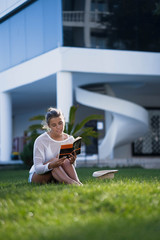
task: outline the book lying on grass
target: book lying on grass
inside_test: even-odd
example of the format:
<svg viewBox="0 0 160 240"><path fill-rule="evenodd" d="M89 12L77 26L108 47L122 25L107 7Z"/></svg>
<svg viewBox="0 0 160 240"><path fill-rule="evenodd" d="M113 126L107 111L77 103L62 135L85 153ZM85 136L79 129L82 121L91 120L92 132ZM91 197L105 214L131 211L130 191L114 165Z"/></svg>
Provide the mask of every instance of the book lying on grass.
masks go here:
<svg viewBox="0 0 160 240"><path fill-rule="evenodd" d="M81 137L77 137L72 144L67 144L61 145L60 153L59 154L59 158L61 158L65 156L67 156L67 158L70 154L74 154L75 151L76 155L80 154L81 152L81 145L82 139Z"/></svg>

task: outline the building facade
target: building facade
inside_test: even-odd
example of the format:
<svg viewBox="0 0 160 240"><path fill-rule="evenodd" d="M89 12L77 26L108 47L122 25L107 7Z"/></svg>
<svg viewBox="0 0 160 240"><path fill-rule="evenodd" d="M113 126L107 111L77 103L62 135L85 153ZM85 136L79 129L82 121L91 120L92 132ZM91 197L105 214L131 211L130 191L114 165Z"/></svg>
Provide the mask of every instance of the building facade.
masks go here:
<svg viewBox="0 0 160 240"><path fill-rule="evenodd" d="M150 1L144 6L143 1L126 1L94 0L38 0L8 1L0 0L0 7L0 116L0 160L4 162L10 161L12 150L22 151L24 132L30 124L29 118L38 114L44 114L49 106L54 106L61 108L67 122L70 106L78 104L77 122L85 116L96 113L104 114L104 122L97 122L97 127L101 134L98 140L98 161L102 163L110 159L131 159L134 155L139 157L155 155L157 158L160 154L160 114L159 110L160 104L160 34L158 30L160 23L159 5L154 1Z"/></svg>

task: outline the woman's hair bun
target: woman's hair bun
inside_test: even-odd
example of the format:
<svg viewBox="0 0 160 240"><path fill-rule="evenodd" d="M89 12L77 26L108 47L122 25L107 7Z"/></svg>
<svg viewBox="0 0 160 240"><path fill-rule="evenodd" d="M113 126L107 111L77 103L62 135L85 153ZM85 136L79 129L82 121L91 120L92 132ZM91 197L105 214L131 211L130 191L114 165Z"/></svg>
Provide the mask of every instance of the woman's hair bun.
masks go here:
<svg viewBox="0 0 160 240"><path fill-rule="evenodd" d="M54 111L58 109L52 108L54 107L49 107L47 111L48 112Z"/></svg>

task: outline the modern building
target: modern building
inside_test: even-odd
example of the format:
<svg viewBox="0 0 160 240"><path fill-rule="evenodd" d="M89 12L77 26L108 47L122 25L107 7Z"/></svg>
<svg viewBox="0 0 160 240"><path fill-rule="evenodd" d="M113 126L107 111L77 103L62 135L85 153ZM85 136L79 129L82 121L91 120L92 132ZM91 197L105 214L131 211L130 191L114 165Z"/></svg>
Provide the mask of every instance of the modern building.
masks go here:
<svg viewBox="0 0 160 240"><path fill-rule="evenodd" d="M0 161L6 163L11 160L12 151L21 151L23 147L24 132L30 124L29 118L39 114L45 114L48 107L53 106L61 108L67 122L70 106L79 104L77 116L77 122L91 114L104 114L104 121L90 123L101 133L98 141L98 160L99 164L121 162L125 164L130 162L143 165L143 161L155 163L155 167L160 166L160 37L160 7L156 0L148 1L143 6L143 1L119 0L112 1L108 0L19 0L0 0ZM92 149L97 148L93 144Z"/></svg>

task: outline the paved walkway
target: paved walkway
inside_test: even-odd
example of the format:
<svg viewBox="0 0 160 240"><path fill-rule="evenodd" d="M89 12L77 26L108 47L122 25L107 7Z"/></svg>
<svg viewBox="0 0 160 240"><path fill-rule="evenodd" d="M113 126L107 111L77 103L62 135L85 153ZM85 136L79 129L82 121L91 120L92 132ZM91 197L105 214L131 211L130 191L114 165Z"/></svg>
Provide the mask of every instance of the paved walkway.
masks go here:
<svg viewBox="0 0 160 240"><path fill-rule="evenodd" d="M142 167L148 169L160 169L160 157L149 157L143 158L137 157L125 159L111 159L113 160L106 159L105 161L101 162L99 161L98 156L99 155L89 155L84 157L77 157L77 162L76 166L79 167L106 167L110 168L125 167ZM0 168L3 168L8 166L8 168L14 166L18 166L18 165L22 166L23 165L23 161L19 160L9 160L11 161L3 162L5 161L0 161Z"/></svg>

